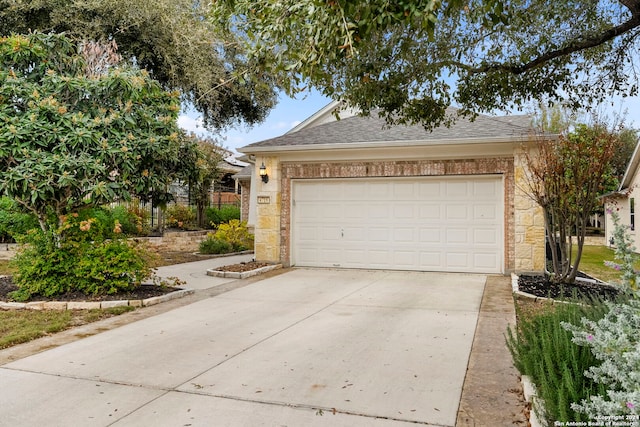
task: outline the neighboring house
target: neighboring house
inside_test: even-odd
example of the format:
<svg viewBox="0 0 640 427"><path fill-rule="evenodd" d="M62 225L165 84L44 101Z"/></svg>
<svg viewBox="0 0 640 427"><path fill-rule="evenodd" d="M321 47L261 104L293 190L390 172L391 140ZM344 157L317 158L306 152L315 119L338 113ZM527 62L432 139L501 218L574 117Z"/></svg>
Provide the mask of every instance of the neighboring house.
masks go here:
<svg viewBox="0 0 640 427"><path fill-rule="evenodd" d="M254 168L251 164L246 166L241 170L231 177L236 180L236 186L239 188L240 198L241 220L253 224L256 222L253 218L250 222L249 220L251 180Z"/></svg>
<svg viewBox="0 0 640 427"><path fill-rule="evenodd" d="M640 161L639 143L635 148L619 187L618 191L604 196L605 206L605 212L612 210L617 212L620 217L620 223L628 227L628 232L637 251L640 247L640 236L637 230L638 223L636 216L638 210L640 198L640 191L639 187L640 183L639 169ZM614 225L611 217L607 212L605 222L605 240L608 245L616 244L613 241Z"/></svg>
<svg viewBox="0 0 640 427"><path fill-rule="evenodd" d="M529 116L492 117L480 115L473 122L460 118L451 128L441 127L429 132L421 126L389 126L374 113L368 118L355 116L353 111L342 111L340 121L333 114L340 104L332 103L283 136L251 144L240 149L255 166L237 179L250 187L247 214L250 226L255 227L255 260L299 266L491 273L506 273L512 271L542 271L544 264L544 227L541 209L521 191L525 177L523 150L525 144L533 145ZM260 179L261 167L268 178L268 183ZM250 185L245 178L250 173Z"/></svg>

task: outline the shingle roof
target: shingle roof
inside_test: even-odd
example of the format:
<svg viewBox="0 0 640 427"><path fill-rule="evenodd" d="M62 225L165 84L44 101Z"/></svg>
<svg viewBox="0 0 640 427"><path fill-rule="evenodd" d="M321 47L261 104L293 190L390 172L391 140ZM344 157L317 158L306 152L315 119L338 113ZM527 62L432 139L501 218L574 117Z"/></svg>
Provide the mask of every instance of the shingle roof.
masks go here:
<svg viewBox="0 0 640 427"><path fill-rule="evenodd" d="M257 142L244 147L239 151L252 151L257 148L297 146L307 146L311 148L316 145L329 144L343 144L392 141L396 142L409 141L425 141L477 139L484 138L488 139L497 138L514 138L527 136L531 129L531 117L526 115L496 117L480 115L473 121L459 116L451 127L439 127L431 131L427 131L420 125L396 125L389 127L384 120L374 112L369 117L355 116L305 129L278 137ZM449 112L455 114L455 110Z"/></svg>
<svg viewBox="0 0 640 427"><path fill-rule="evenodd" d="M232 178L237 179L249 179L252 177L253 171L253 165L247 165L242 169L234 175L233 174Z"/></svg>

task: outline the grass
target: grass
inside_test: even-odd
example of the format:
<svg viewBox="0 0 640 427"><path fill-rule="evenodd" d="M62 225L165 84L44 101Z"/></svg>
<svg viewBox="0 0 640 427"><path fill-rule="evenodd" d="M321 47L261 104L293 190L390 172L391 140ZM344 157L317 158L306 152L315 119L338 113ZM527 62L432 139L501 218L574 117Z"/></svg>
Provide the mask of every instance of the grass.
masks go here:
<svg viewBox="0 0 640 427"><path fill-rule="evenodd" d="M42 311L34 310L14 310L0 311L0 349L6 348L74 327L93 322L106 318L116 316L135 309L134 307L125 306L105 309L83 310L46 310Z"/></svg>
<svg viewBox="0 0 640 427"><path fill-rule="evenodd" d="M0 275L10 275L14 274L15 270L15 269L9 266L9 260L1 259L0 260Z"/></svg>
<svg viewBox="0 0 640 427"><path fill-rule="evenodd" d="M584 245L583 251L579 267L583 272L606 282L609 282L619 280L620 276L620 272L604 265L604 261L615 261L613 250L605 246L590 246ZM636 263L636 269L640 269L640 261Z"/></svg>

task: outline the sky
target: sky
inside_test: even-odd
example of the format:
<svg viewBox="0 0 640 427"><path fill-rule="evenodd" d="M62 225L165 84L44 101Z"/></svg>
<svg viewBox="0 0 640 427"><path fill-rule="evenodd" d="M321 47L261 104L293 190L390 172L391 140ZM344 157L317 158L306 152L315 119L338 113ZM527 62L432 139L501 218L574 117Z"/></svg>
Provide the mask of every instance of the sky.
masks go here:
<svg viewBox="0 0 640 427"><path fill-rule="evenodd" d="M279 98L279 102L263 123L250 127L242 126L223 131L219 136L213 135L203 128L197 112L193 111L186 111L181 114L178 120L178 125L188 131L192 131L201 135L210 135L217 139L224 147L236 153L239 148L249 144L282 135L327 105L331 100L314 91L300 95L296 98L290 98L283 94ZM626 110L625 121L626 126L640 129L640 97L617 99L603 104L596 109L609 116L624 115Z"/></svg>
<svg viewBox="0 0 640 427"><path fill-rule="evenodd" d="M193 111L186 111L181 114L178 120L179 126L184 129L202 135L210 135L217 139L223 147L236 152L238 148L245 146L249 144L282 135L300 123L331 102L331 100L314 91L307 94L302 94L295 98L290 98L283 94L279 97L279 102L263 123L250 127L242 126L223 131L220 136L211 135L202 126L198 113Z"/></svg>

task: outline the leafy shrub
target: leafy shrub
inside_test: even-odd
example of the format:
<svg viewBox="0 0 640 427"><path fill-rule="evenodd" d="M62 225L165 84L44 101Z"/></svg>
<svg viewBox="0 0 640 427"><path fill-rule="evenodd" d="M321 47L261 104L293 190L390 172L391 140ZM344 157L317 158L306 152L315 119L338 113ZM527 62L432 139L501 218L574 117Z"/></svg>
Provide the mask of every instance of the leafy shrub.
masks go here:
<svg viewBox="0 0 640 427"><path fill-rule="evenodd" d="M205 210L205 216L208 224L215 227L223 223L226 223L234 219L240 220L240 207L233 205L224 205L219 209L214 207L210 207Z"/></svg>
<svg viewBox="0 0 640 427"><path fill-rule="evenodd" d="M236 251L241 251L250 249L253 247L254 237L248 230L246 222L234 219L225 224L221 224L213 237L216 239L227 242L232 245L233 249Z"/></svg>
<svg viewBox="0 0 640 427"><path fill-rule="evenodd" d="M588 421L588 417L572 408L571 403L579 401L604 392L604 387L591 379L584 376L582 372L600 363L588 349L573 343L571 333L561 326L565 323L578 323L581 318L598 319L603 317L607 310L607 305L595 301L592 305L561 304L547 307L541 312L533 315L525 316L519 313L517 329L513 330L509 328L507 335L507 344L514 360L514 364L521 374L530 376L536 387L544 409L544 414L540 414L550 426L556 421L562 422L575 421Z"/></svg>
<svg viewBox="0 0 640 427"><path fill-rule="evenodd" d="M213 237L213 233L209 233L206 238L200 244L199 248L199 252L203 254L223 254L232 252L233 248L231 244L227 242L219 240Z"/></svg>
<svg viewBox="0 0 640 427"><path fill-rule="evenodd" d="M70 292L81 292L87 294L111 294L120 291L130 291L141 285L142 281L151 276L152 271L148 266L145 249L138 244L119 239L105 239L105 233L95 218L84 219L78 214L63 217L57 235L63 237L58 240L53 232L47 234L41 230L33 230L29 232L13 262L18 270L13 279L20 288L10 296L14 299L22 301L30 299L35 296L50 297ZM111 233L118 236L117 223Z"/></svg>
<svg viewBox="0 0 640 427"><path fill-rule="evenodd" d="M172 228L187 229L194 228L195 224L194 222L196 217L195 212L188 206L178 204L174 204L166 208L166 222L167 226Z"/></svg>
<svg viewBox="0 0 640 427"><path fill-rule="evenodd" d="M26 234L28 230L38 227L38 222L35 216L23 212L15 201L7 197L0 197L0 242L9 242L16 239L20 235Z"/></svg>
<svg viewBox="0 0 640 427"><path fill-rule="evenodd" d="M238 220L232 220L225 224L221 224L216 233L208 233L206 239L200 243L200 253L213 254L217 254L241 251L247 250L253 247L253 235L248 230L246 223Z"/></svg>
<svg viewBox="0 0 640 427"><path fill-rule="evenodd" d="M111 216L121 224L121 232L129 236L145 236L149 234L150 230L150 213L136 202L133 202L127 205L119 205L111 208Z"/></svg>

